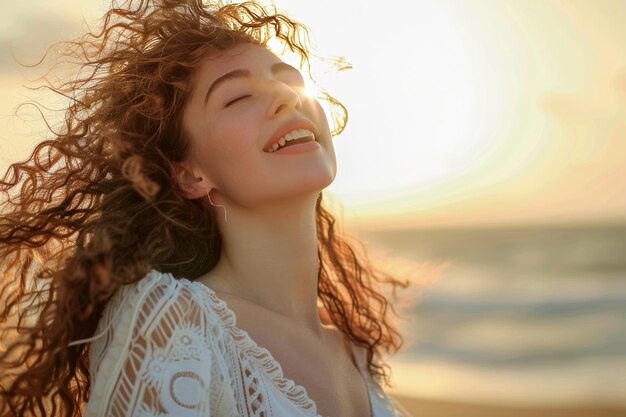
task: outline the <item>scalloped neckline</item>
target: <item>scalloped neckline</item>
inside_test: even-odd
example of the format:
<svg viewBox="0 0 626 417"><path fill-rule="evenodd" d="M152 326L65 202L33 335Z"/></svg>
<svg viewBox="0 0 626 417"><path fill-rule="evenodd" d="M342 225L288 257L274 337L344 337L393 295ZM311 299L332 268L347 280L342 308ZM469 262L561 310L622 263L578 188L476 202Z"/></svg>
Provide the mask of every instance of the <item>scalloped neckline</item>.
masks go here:
<svg viewBox="0 0 626 417"><path fill-rule="evenodd" d="M245 349L241 351L245 353L248 349L254 353L248 356L261 368L263 372L294 406L298 407L307 417L324 417L317 413L317 405L314 400L310 398L305 387L284 376L283 370L281 364L277 361L269 350L261 346L254 341L246 331L236 326L237 318L235 313L229 307L226 301L221 299L213 289L201 282L195 281L191 281L185 278L179 278L194 286L198 286L209 295L209 300L223 309L224 318L220 311L215 311L220 317L229 330L237 336L232 338L238 345L242 344ZM375 417L374 412L372 394L372 389L369 379L365 376L354 351L354 344L350 343L350 346L353 353L357 369L366 385L368 399L370 412L370 417ZM270 370L270 363L275 369L275 375ZM302 398L303 405L297 401L298 397ZM266 360L260 362L259 357L266 357Z"/></svg>

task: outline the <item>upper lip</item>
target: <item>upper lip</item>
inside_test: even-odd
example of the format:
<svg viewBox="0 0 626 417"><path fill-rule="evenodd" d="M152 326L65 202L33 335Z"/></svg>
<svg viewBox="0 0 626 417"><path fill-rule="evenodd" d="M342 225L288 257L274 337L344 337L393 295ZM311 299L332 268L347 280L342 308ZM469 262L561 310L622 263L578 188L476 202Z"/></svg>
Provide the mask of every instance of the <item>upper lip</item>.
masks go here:
<svg viewBox="0 0 626 417"><path fill-rule="evenodd" d="M310 121L301 119L302 120L294 120L286 123L280 127L275 132L267 142L264 148L264 151L269 151L274 143L278 142L280 138L296 129L305 129L309 130L313 132L315 136L315 140L318 141L318 132L314 124Z"/></svg>

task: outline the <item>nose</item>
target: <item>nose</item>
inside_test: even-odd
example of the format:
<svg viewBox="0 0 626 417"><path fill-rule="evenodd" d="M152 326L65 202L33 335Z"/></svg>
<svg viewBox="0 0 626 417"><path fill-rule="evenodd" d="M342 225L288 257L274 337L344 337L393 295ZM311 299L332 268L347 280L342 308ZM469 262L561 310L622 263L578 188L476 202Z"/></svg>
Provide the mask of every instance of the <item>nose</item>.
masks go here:
<svg viewBox="0 0 626 417"><path fill-rule="evenodd" d="M272 99L271 103L268 109L268 116L271 118L285 111L288 111L294 109L298 110L302 108L302 103L299 92L283 82L276 80L270 80L267 87L270 92Z"/></svg>

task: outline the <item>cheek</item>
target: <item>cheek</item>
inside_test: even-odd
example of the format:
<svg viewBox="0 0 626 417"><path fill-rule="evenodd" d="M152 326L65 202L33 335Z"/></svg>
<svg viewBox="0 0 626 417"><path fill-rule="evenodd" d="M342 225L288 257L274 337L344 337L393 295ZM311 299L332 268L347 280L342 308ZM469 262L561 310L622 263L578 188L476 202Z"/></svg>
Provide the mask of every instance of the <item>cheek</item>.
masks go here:
<svg viewBox="0 0 626 417"><path fill-rule="evenodd" d="M258 157L258 153L262 151L262 139L259 134L259 127L245 118L235 119L231 121L224 121L212 129L205 151L213 155L213 160L220 165L226 164L236 165L240 166L245 163L250 163L249 158Z"/></svg>
<svg viewBox="0 0 626 417"><path fill-rule="evenodd" d="M214 136L219 139L219 145L226 149L235 149L239 151L244 151L247 149L254 149L258 151L261 139L261 131L262 121L259 119L258 112L255 112L252 106L244 106L241 110L233 111L223 117L219 122L215 124Z"/></svg>

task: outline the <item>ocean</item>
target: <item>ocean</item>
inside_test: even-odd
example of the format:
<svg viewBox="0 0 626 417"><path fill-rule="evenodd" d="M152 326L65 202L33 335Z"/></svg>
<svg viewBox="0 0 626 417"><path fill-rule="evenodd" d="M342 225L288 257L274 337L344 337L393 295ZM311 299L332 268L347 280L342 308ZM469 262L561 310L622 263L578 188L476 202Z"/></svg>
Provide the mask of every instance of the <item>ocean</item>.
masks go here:
<svg viewBox="0 0 626 417"><path fill-rule="evenodd" d="M396 386L390 391L402 394L442 399L513 404L581 404L626 405L626 225L615 224L599 226L557 226L359 231L358 237L364 239L375 260L388 268L410 270L413 266L427 263L446 264L435 281L398 291L416 303L396 309L409 320L399 323L407 347L388 359Z"/></svg>

